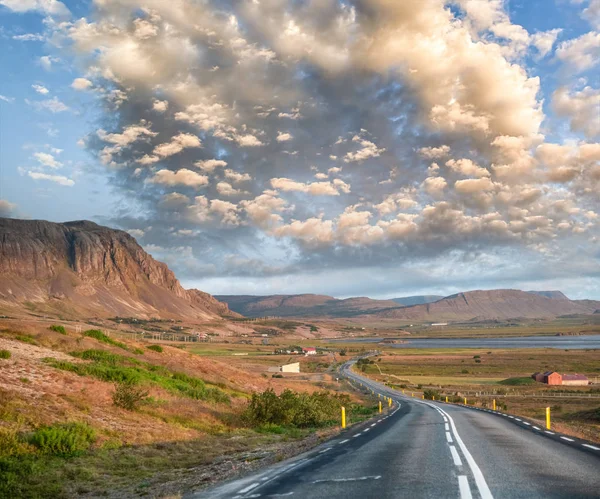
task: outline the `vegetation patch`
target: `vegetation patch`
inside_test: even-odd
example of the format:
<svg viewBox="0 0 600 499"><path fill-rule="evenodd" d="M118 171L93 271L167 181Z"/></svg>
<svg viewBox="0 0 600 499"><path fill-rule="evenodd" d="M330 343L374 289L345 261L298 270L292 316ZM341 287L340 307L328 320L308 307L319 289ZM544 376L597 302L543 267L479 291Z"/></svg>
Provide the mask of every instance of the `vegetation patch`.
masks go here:
<svg viewBox="0 0 600 499"><path fill-rule="evenodd" d="M530 377L513 377L505 379L499 382L499 384L510 386L518 386L535 385L536 381Z"/></svg>
<svg viewBox="0 0 600 499"><path fill-rule="evenodd" d="M81 352L72 352L72 355L92 362L86 363L75 363L53 359L46 359L47 363L55 368L76 373L81 376L90 376L106 382L133 384L147 384L161 387L171 392L193 399L227 403L231 400L229 396L219 388L209 386L201 379L179 372L174 372L164 367L142 362L132 358L98 350L86 350Z"/></svg>
<svg viewBox="0 0 600 499"><path fill-rule="evenodd" d="M120 342L114 340L108 336L101 330L88 330L83 333L83 335L88 337L93 338L103 343L120 348L125 350L129 350L127 346Z"/></svg>
<svg viewBox="0 0 600 499"><path fill-rule="evenodd" d="M132 382L121 382L115 384L115 391L112 397L114 405L121 408L131 411L137 410L142 403L146 401L149 394L149 392L136 384Z"/></svg>
<svg viewBox="0 0 600 499"><path fill-rule="evenodd" d="M22 342L34 345L38 345L34 337L30 335L17 335L16 334L15 339Z"/></svg>
<svg viewBox="0 0 600 499"><path fill-rule="evenodd" d="M89 426L82 423L68 423L64 424L43 427L38 429L27 438L28 443L35 447L40 453L57 455L67 457L77 455L87 451L96 440L96 432Z"/></svg>
<svg viewBox="0 0 600 499"><path fill-rule="evenodd" d="M53 325L49 327L49 331L50 330L57 332L61 334L66 335L67 333L63 325Z"/></svg>
<svg viewBox="0 0 600 499"><path fill-rule="evenodd" d="M10 359L12 355L11 352L5 349L1 349L0 352L0 359Z"/></svg>
<svg viewBox="0 0 600 499"><path fill-rule="evenodd" d="M163 350L162 346L154 344L146 347L148 349L162 354Z"/></svg>

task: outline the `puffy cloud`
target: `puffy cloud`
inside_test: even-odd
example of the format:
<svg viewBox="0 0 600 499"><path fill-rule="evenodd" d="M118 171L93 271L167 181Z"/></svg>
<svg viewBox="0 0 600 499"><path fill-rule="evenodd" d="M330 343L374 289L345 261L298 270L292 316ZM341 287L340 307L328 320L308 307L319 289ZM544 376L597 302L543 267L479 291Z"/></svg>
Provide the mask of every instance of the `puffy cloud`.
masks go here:
<svg viewBox="0 0 600 499"><path fill-rule="evenodd" d="M565 41L560 44L556 51L556 57L566 65L570 71L581 72L592 68L600 62L600 32L590 32L577 38Z"/></svg>
<svg viewBox="0 0 600 499"><path fill-rule="evenodd" d="M51 154L42 152L37 152L33 154L33 155L36 160L43 166L55 169L62 167L62 163L56 160Z"/></svg>
<svg viewBox="0 0 600 499"><path fill-rule="evenodd" d="M151 183L170 186L181 185L198 188L207 185L209 181L207 177L191 170L183 168L175 172L164 169L157 171L155 175L148 181Z"/></svg>
<svg viewBox="0 0 600 499"><path fill-rule="evenodd" d="M184 133L180 133L173 137L170 142L164 143L156 146L153 151L153 154L163 158L169 157L179 153L186 148L197 148L202 147L200 139L195 135Z"/></svg>
<svg viewBox="0 0 600 499"><path fill-rule="evenodd" d="M252 178L249 174L245 173L239 173L235 171L230 169L225 169L224 172L225 177L229 179L235 183L246 182L248 182L252 180Z"/></svg>
<svg viewBox="0 0 600 499"><path fill-rule="evenodd" d="M47 56L42 56L38 59L40 64L44 69L48 71L52 69L52 65L57 62L60 62L60 59L51 56L45 55Z"/></svg>
<svg viewBox="0 0 600 499"><path fill-rule="evenodd" d="M242 190L236 189L229 183L225 182L218 182L216 188L217 192L221 195L226 196L238 196L242 194Z"/></svg>
<svg viewBox="0 0 600 499"><path fill-rule="evenodd" d="M486 177L491 176L488 170L479 166L471 160L463 158L463 159L456 160L452 159L446 162L446 166L450 168L454 172L465 176Z"/></svg>
<svg viewBox="0 0 600 499"><path fill-rule="evenodd" d="M272 192L265 192L251 200L242 201L240 205L245 211L250 219L258 226L264 229L271 228L283 220L280 214L286 207L286 201L278 197L276 193Z"/></svg>
<svg viewBox="0 0 600 499"><path fill-rule="evenodd" d="M539 53L542 57L548 54L552 49L555 43L558 36L562 31L561 29L554 29L549 31L537 33L532 36L532 43L537 49Z"/></svg>
<svg viewBox="0 0 600 499"><path fill-rule="evenodd" d="M79 77L81 78L75 78L72 83L71 87L76 90L81 91L87 90L93 86L93 84L89 79Z"/></svg>
<svg viewBox="0 0 600 499"><path fill-rule="evenodd" d="M477 179L469 179L461 180L457 181L454 185L455 190L463 194L468 194L475 193L483 191L489 191L494 189L494 183L488 178L481 178Z"/></svg>
<svg viewBox="0 0 600 499"><path fill-rule="evenodd" d="M305 183L299 182L286 178L273 178L270 182L272 187L287 192L301 192L310 194L315 196L320 195L335 196L339 196L340 192L345 193L350 193L350 186L338 178L330 182L321 182Z"/></svg>
<svg viewBox="0 0 600 499"><path fill-rule="evenodd" d="M600 30L600 0L590 0L588 7L585 8L582 13L582 17L588 21L596 30Z"/></svg>
<svg viewBox="0 0 600 499"><path fill-rule="evenodd" d="M357 151L353 152L349 152L344 156L344 160L346 163L353 162L358 162L366 160L366 159L379 157L381 153L385 151L385 148L380 148L374 143L368 140L362 138L357 135L353 137L352 141L360 144L363 147Z"/></svg>
<svg viewBox="0 0 600 499"><path fill-rule="evenodd" d="M304 221L294 220L290 223L276 228L273 232L277 237L291 237L300 241L304 244L310 247L316 247L331 243L333 239L333 222L329 220L325 221L319 218L310 218Z"/></svg>
<svg viewBox="0 0 600 499"><path fill-rule="evenodd" d="M419 154L423 157L429 159L437 159L445 157L449 155L450 151L450 147L446 145L444 145L437 147L424 147L419 149Z"/></svg>
<svg viewBox="0 0 600 499"><path fill-rule="evenodd" d="M168 107L168 101L164 100L153 99L152 109L155 111L159 113L163 113L167 111Z"/></svg>
<svg viewBox="0 0 600 499"><path fill-rule="evenodd" d="M40 172L29 171L27 174L31 178L35 180L46 180L65 186L72 186L76 183L71 179L64 176L48 174Z"/></svg>
<svg viewBox="0 0 600 499"><path fill-rule="evenodd" d="M16 211L17 205L6 200L2 199L0 199L0 217L10 217L14 215L15 215Z"/></svg>
<svg viewBox="0 0 600 499"><path fill-rule="evenodd" d="M212 159L208 160L201 160L194 163L194 167L195 166L201 169L206 172L212 172L218 167L223 167L227 166L227 162L222 160Z"/></svg>
<svg viewBox="0 0 600 499"><path fill-rule="evenodd" d="M277 136L276 139L279 142L285 142L290 140L293 138L291 134L287 132L283 132L279 131Z"/></svg>
<svg viewBox="0 0 600 499"><path fill-rule="evenodd" d="M26 33L28 34L17 35L13 35L12 39L20 41L44 41L45 39L44 35L32 33Z"/></svg>
<svg viewBox="0 0 600 499"><path fill-rule="evenodd" d="M552 99L552 104L555 111L559 116L567 117L570 122L571 130L584 133L588 138L592 138L600 136L600 89L595 89L587 86L580 91L570 91L565 87L560 87L554 93Z"/></svg>
<svg viewBox="0 0 600 499"><path fill-rule="evenodd" d="M57 0L0 0L0 4L15 12L22 13L30 11L37 11L45 14L63 16L68 16L70 13L69 9L61 2Z"/></svg>
<svg viewBox="0 0 600 499"><path fill-rule="evenodd" d="M5 102L10 103L14 102L14 98L11 98L0 94L0 101L4 101Z"/></svg>
<svg viewBox="0 0 600 499"><path fill-rule="evenodd" d="M44 95L48 94L49 92L49 90L45 87L43 85L33 84L32 87L36 92L41 94Z"/></svg>
<svg viewBox="0 0 600 499"><path fill-rule="evenodd" d="M446 180L442 177L428 177L423 181L422 186L423 189L434 198L438 198L442 196L444 190L447 186Z"/></svg>

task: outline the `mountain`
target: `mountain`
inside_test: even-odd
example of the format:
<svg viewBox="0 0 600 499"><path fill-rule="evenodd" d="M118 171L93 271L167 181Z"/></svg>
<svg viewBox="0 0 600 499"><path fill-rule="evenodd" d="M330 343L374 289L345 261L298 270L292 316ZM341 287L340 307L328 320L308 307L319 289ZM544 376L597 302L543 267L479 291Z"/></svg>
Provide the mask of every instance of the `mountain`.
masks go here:
<svg viewBox="0 0 600 499"><path fill-rule="evenodd" d="M569 300L569 298L560 291L555 290L553 291L528 291L528 292L536 295L543 296L549 298L563 300Z"/></svg>
<svg viewBox="0 0 600 499"><path fill-rule="evenodd" d="M76 221L59 224L43 221L0 218L0 310L13 310L26 308L37 313L55 313L70 317L92 316L107 317L114 316L146 318L154 317L210 320L233 314L227 306L208 294L197 290L185 290L167 266L155 260L142 249L133 237L125 232L104 227L88 221Z"/></svg>
<svg viewBox="0 0 600 499"><path fill-rule="evenodd" d="M276 316L281 317L315 317L319 316L330 317L349 317L374 310L379 310L399 306L391 300L375 300L364 297L360 297L344 299L337 299L331 296L310 294L301 294L299 295L274 295L264 296L242 295L217 295L215 298L228 304L231 310L248 317Z"/></svg>
<svg viewBox="0 0 600 499"><path fill-rule="evenodd" d="M408 306L424 304L434 302L444 298L444 296L438 295L420 295L416 296L412 296L396 298L392 298L391 301L403 306Z"/></svg>
<svg viewBox="0 0 600 499"><path fill-rule="evenodd" d="M578 314L591 314L600 307L600 302L591 300L573 301L566 298L550 297L540 294L508 289L504 290L472 291L455 294L432 303L379 311L369 317L393 319L436 322L443 321L496 320L519 318L550 318L563 315Z"/></svg>

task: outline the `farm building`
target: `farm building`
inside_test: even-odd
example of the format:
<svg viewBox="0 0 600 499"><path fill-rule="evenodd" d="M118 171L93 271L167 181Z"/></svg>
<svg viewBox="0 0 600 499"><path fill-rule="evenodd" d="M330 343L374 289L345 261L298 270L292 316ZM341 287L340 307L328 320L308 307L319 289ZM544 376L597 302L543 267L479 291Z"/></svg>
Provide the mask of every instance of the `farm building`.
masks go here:
<svg viewBox="0 0 600 499"><path fill-rule="evenodd" d="M316 355L317 353L316 348L314 347L305 347L307 348L302 348L302 352L303 351L305 355Z"/></svg>
<svg viewBox="0 0 600 499"><path fill-rule="evenodd" d="M543 373L539 372L533 374L532 377L535 381L554 386L561 385L581 386L590 384L586 376L578 374L569 375L569 374L562 375L557 372L552 371L548 371Z"/></svg>
<svg viewBox="0 0 600 499"><path fill-rule="evenodd" d="M586 386L590 383L588 378L586 376L578 374L574 374L570 375L566 374L562 376L562 385L579 386Z"/></svg>
<svg viewBox="0 0 600 499"><path fill-rule="evenodd" d="M300 363L296 362L297 363L293 363L280 366L269 367L268 370L270 372L283 372L296 373L300 373Z"/></svg>

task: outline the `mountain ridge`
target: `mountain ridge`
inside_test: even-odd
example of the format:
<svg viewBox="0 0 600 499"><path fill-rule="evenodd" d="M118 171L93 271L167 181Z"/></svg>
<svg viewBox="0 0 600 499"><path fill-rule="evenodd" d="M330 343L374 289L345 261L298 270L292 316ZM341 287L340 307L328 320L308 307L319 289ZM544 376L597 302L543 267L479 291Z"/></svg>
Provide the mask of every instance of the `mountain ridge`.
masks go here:
<svg viewBox="0 0 600 499"><path fill-rule="evenodd" d="M182 318L208 320L236 314L231 312L227 306L200 290L185 290L167 265L157 261L142 248L133 237L124 231L108 228L86 220L57 223L38 220L27 220L0 218L0 307L11 309L29 304L41 311L59 311L66 315L80 315Z"/></svg>

